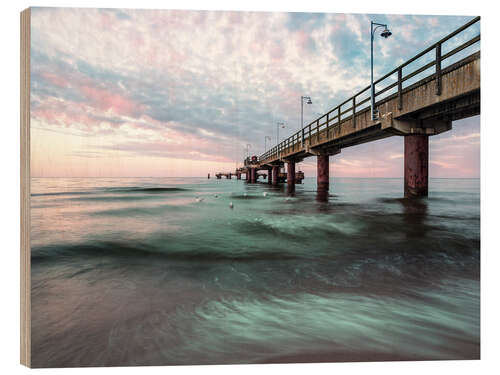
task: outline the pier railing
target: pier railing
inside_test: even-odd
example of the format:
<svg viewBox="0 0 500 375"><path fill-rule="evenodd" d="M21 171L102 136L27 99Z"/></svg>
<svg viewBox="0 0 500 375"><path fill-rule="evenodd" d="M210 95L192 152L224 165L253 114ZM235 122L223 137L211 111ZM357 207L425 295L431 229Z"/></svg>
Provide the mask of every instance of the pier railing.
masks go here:
<svg viewBox="0 0 500 375"><path fill-rule="evenodd" d="M400 65L374 82L375 99L380 101L390 96L396 95L399 101L398 105L400 110L402 106L402 94L405 88L419 81L431 78L436 80L436 95L441 95L441 70L464 57L463 52L477 45L480 40L480 33L469 39L467 33L472 30L472 26L480 21L480 17L476 17L467 23L446 36ZM319 138L320 134L326 130L327 137L342 123L352 118L355 126L356 114L370 107L370 90L371 86L367 86L306 126L267 151L259 157L259 162L269 162L279 158L283 155L300 150L306 142L314 136ZM383 86L377 92L377 84ZM467 54L467 56L475 53L475 51ZM457 36L459 40L452 40Z"/></svg>

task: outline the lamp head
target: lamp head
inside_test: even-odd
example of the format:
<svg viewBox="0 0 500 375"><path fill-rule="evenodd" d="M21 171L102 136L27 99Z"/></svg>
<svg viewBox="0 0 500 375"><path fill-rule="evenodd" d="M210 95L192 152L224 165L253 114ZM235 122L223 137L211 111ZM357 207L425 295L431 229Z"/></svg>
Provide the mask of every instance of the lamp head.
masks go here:
<svg viewBox="0 0 500 375"><path fill-rule="evenodd" d="M382 32L380 35L385 38L387 38L392 35L392 32L386 27Z"/></svg>

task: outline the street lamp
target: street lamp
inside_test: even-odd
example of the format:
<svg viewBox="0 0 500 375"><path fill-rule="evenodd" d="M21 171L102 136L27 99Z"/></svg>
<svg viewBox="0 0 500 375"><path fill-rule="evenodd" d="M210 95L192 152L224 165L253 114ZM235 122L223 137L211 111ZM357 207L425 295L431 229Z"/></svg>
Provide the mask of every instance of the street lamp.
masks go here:
<svg viewBox="0 0 500 375"><path fill-rule="evenodd" d="M285 126L284 122L277 122L277 145L279 142L279 130L280 126L283 128L285 128Z"/></svg>
<svg viewBox="0 0 500 375"><path fill-rule="evenodd" d="M267 140L271 141L271 137L269 136L265 136L265 145L264 152L266 152L267 148Z"/></svg>
<svg viewBox="0 0 500 375"><path fill-rule="evenodd" d="M312 104L311 98L308 96L301 96L301 130L303 127L303 105L305 100L306 100L306 104Z"/></svg>
<svg viewBox="0 0 500 375"><path fill-rule="evenodd" d="M251 148L251 145L249 144L246 145L247 159L249 158L249 148Z"/></svg>
<svg viewBox="0 0 500 375"><path fill-rule="evenodd" d="M375 121L378 119L378 112L375 108L375 92L373 80L373 45L375 32L378 28L382 27L385 29L381 32L380 36L386 39L393 34L388 28L386 24L381 24L371 21L371 85L370 89L371 97L371 108L372 120Z"/></svg>
<svg viewBox="0 0 500 375"><path fill-rule="evenodd" d="M312 104L311 98L308 96L301 96L301 129L303 129L303 106L305 99L306 101L307 99L306 104ZM303 132L301 132L301 137L303 136ZM304 142L303 138L302 140L301 139L302 143Z"/></svg>

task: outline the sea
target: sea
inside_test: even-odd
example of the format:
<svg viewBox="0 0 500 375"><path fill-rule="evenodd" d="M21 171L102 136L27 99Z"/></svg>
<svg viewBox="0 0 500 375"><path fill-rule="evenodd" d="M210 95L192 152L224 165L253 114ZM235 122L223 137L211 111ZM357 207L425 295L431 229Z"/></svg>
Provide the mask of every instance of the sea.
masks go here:
<svg viewBox="0 0 500 375"><path fill-rule="evenodd" d="M403 199L403 179L351 178L332 178L328 195L316 192L316 179L307 178L291 192L285 185L249 184L245 180L204 178L33 178L31 188L31 289L32 367L231 364L472 359L480 358L480 179L430 179L428 199Z"/></svg>

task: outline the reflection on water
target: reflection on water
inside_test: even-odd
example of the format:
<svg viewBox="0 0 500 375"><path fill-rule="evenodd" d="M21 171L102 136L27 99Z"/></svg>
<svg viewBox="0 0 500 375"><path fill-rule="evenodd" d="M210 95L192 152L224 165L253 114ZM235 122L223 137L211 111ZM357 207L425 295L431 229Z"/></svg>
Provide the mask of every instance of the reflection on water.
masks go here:
<svg viewBox="0 0 500 375"><path fill-rule="evenodd" d="M448 359L479 358L479 180L430 180L430 197L412 201L403 198L401 179L334 179L328 195L315 191L315 179L306 179L290 195L286 185L248 184L242 180L168 179L34 179L32 185L32 348L34 367L235 363Z"/></svg>
<svg viewBox="0 0 500 375"><path fill-rule="evenodd" d="M326 190L318 190L316 193L316 200L319 202L323 202L327 203L329 198L329 192Z"/></svg>
<svg viewBox="0 0 500 375"><path fill-rule="evenodd" d="M409 229L406 234L409 241L413 238L425 237L429 228L429 227L425 225L425 221L427 217L427 200L423 199L401 199L401 203L404 208L404 221L406 225Z"/></svg>

